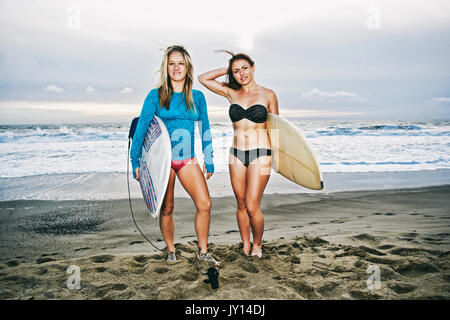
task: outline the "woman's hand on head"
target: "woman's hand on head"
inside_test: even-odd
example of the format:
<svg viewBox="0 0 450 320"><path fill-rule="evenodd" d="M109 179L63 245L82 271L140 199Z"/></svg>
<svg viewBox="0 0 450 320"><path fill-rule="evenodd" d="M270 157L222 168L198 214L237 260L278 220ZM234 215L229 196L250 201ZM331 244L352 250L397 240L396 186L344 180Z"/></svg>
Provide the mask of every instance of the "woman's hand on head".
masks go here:
<svg viewBox="0 0 450 320"><path fill-rule="evenodd" d="M221 76L226 75L228 68L224 67L226 68L221 68L217 69L204 73L199 76L198 77L199 82L207 88L213 92L217 94L225 97L229 100L229 88L222 83L215 79Z"/></svg>

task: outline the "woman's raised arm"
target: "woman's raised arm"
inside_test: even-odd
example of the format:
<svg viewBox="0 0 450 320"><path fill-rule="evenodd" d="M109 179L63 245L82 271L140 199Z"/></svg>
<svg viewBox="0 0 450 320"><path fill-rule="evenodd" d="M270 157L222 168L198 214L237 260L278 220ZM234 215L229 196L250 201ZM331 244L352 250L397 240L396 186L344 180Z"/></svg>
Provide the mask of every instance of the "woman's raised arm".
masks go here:
<svg viewBox="0 0 450 320"><path fill-rule="evenodd" d="M202 74L198 76L198 79L200 83L213 92L220 95L225 97L228 99L230 98L229 93L229 88L224 84L215 79L226 74L228 69L225 67L221 68L210 71Z"/></svg>

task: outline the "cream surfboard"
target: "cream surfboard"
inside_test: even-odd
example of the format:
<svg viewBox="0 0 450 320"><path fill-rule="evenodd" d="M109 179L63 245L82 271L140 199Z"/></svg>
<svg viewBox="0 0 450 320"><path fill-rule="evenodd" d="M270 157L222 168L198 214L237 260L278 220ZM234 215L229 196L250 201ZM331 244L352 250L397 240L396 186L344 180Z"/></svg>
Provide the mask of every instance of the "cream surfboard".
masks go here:
<svg viewBox="0 0 450 320"><path fill-rule="evenodd" d="M267 128L271 140L272 154L272 169L288 179L304 187L315 190L323 190L323 182L322 177L317 160L312 150L305 139L300 129L290 122L282 117L274 114L269 113L267 121Z"/></svg>
<svg viewBox="0 0 450 320"><path fill-rule="evenodd" d="M147 130L142 147L140 162L140 167L139 180L144 200L150 213L153 218L157 218L159 214L164 197L166 192L170 174L172 153L170 137L167 129L162 120L155 115L150 124Z"/></svg>

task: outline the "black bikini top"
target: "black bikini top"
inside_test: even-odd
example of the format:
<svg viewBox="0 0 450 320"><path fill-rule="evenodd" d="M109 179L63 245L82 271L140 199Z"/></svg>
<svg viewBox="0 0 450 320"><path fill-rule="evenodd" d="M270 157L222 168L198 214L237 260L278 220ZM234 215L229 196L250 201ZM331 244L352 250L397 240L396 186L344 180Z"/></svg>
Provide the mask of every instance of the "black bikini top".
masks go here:
<svg viewBox="0 0 450 320"><path fill-rule="evenodd" d="M266 108L262 105L256 104L246 109L242 108L239 104L234 103L230 105L229 111L229 115L232 122L236 122L244 118L245 118L256 123L264 123L267 119L268 113Z"/></svg>

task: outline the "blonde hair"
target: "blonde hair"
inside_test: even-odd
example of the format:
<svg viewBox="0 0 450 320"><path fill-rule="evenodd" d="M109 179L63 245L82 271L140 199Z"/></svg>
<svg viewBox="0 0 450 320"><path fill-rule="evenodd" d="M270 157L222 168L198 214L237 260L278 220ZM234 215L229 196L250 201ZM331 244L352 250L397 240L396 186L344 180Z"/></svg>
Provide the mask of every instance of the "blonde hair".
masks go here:
<svg viewBox="0 0 450 320"><path fill-rule="evenodd" d="M195 107L193 101L193 96L192 92L194 71L193 68L193 64L190 56L183 46L175 45L166 48L163 60L161 66L159 70L160 78L158 86L158 89L160 106L169 109L171 96L172 96L173 90L168 72L168 62L170 55L174 52L178 52L182 54L187 68L187 73L184 85L183 92L183 96L185 99L188 111L190 111L192 107L195 113Z"/></svg>

